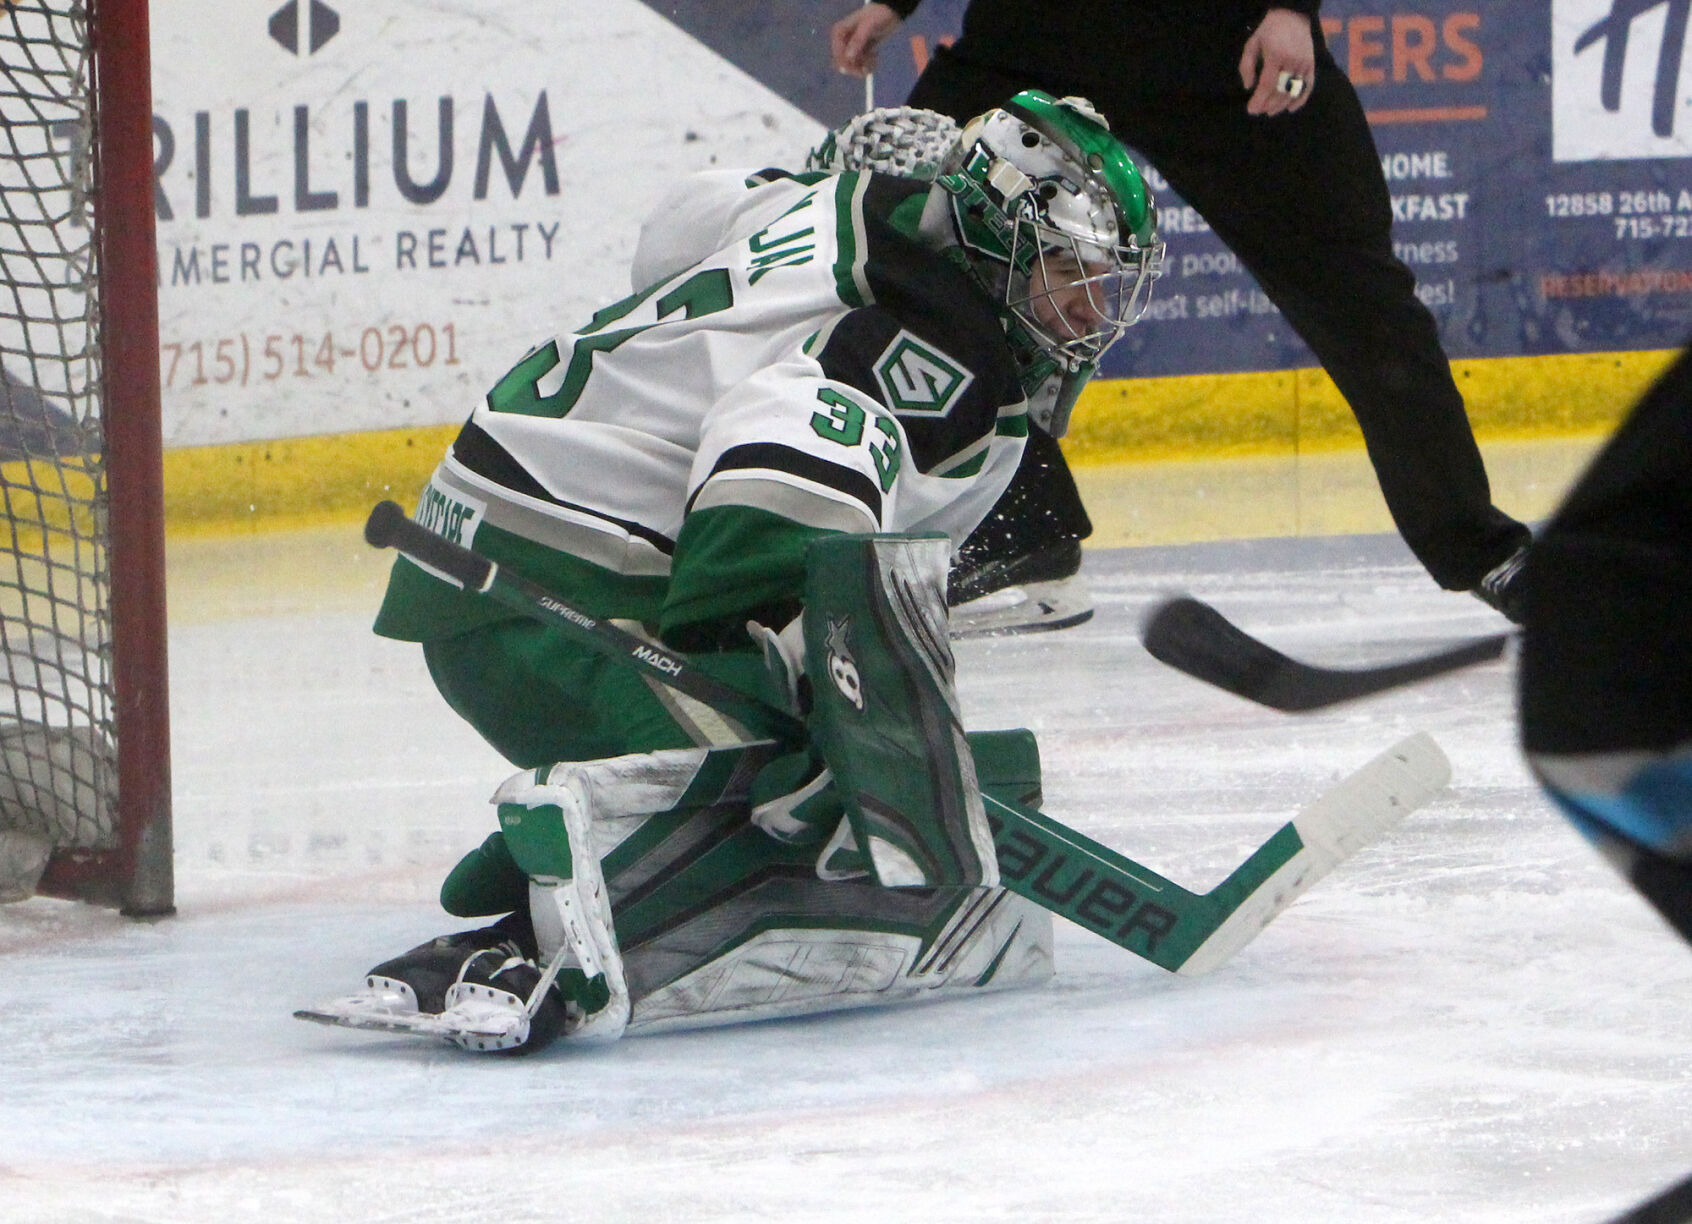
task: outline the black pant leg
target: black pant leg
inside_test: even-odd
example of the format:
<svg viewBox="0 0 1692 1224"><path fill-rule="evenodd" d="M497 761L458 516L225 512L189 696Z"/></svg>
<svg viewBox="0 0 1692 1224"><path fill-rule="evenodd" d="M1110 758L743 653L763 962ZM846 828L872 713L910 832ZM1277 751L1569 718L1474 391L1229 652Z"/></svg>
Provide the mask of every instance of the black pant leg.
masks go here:
<svg viewBox="0 0 1692 1224"><path fill-rule="evenodd" d="M1053 93L1053 79L1001 63L973 57L966 48L938 46L906 99L907 105L933 110L950 116L961 124L987 110L1000 105L1024 89L1039 88Z"/></svg>
<svg viewBox="0 0 1692 1224"><path fill-rule="evenodd" d="M1310 101L1297 113L1270 118L1249 117L1240 94L1104 98L1098 102L1122 140L1140 149L1248 268L1337 384L1356 416L1387 504L1401 534L1437 582L1451 589L1467 589L1529 538L1526 528L1492 506L1488 478L1432 315L1415 295L1413 274L1392 254L1390 200L1371 133L1353 87L1323 52Z"/></svg>

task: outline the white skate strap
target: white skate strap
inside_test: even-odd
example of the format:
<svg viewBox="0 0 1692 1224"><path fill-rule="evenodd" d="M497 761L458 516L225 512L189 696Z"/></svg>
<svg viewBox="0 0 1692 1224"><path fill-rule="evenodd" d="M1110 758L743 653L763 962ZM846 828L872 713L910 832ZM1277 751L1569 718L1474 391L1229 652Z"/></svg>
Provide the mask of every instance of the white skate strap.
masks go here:
<svg viewBox="0 0 1692 1224"><path fill-rule="evenodd" d="M437 1018L451 1031L442 1035L465 1048L483 1052L508 1049L521 1045L529 1037L531 1016L538 1007L550 982L543 980L527 1002L509 991L497 987L460 981L448 989L445 998L446 1006Z"/></svg>

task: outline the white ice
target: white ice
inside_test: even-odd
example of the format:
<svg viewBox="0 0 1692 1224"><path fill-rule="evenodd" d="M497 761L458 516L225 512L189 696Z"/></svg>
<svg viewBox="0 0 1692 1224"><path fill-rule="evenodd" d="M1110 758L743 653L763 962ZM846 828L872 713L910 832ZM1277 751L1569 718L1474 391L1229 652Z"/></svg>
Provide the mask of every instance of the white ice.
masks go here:
<svg viewBox="0 0 1692 1224"><path fill-rule="evenodd" d="M509 770L435 696L416 651L367 632L385 564L348 529L172 545L172 704L179 915L150 924L44 899L0 910L0 1219L10 1224L638 1221L1138 1221L1252 1224L1601 1221L1692 1168L1692 954L1542 801L1514 746L1513 673L1507 661L1327 713L1292 717L1261 710L1161 668L1138 645L1138 616L1160 592L1190 590L1291 654L1338 664L1389 659L1502 626L1477 600L1438 591L1393 539L1374 537L1091 551L1097 618L1079 630L960 646L960 686L972 727L1032 726L1044 748L1047 812L1192 888L1206 889L1322 788L1415 729L1430 731L1455 766L1451 790L1329 877L1212 976L1179 979L1060 921L1056 979L1039 991L676 1035L513 1060L298 1023L290 1009L348 989L371 963L461 924L439 913L433 894L447 866L493 827L486 797Z"/></svg>

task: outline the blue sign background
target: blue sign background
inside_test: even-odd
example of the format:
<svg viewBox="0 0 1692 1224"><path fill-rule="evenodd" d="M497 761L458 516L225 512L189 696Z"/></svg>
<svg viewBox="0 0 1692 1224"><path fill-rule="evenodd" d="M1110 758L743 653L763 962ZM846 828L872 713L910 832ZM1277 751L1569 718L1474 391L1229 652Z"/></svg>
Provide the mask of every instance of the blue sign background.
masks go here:
<svg viewBox="0 0 1692 1224"><path fill-rule="evenodd" d="M1370 118L1395 200L1394 243L1418 276L1420 294L1437 318L1452 358L1674 348L1692 332L1692 162L1683 157L1561 162L1552 161L1552 5L1511 3L1383 3L1361 0L1323 5L1330 50L1355 83ZM1113 350L1103 373L1120 377L1283 369L1315 365L1314 358L1202 224L1165 185L1158 193L1171 253L1153 314ZM928 0L883 51L874 87L878 106L903 101L928 50L960 28L964 0ZM1582 56L1602 57L1626 25L1594 31ZM1655 58L1659 48L1640 33L1627 54ZM1616 0L1633 16L1663 2ZM1311 198L1310 208L1344 207L1343 202ZM1211 317L1196 317L1202 300Z"/></svg>
<svg viewBox="0 0 1692 1224"><path fill-rule="evenodd" d="M1650 92L1655 69L1655 110L1629 119L1664 136L1678 123L1692 130L1692 106L1680 72L1682 48L1663 46L1690 0L1328 0L1321 15L1330 48L1357 88L1371 121L1395 200L1396 250L1418 275L1420 295L1437 317L1449 356L1463 358L1679 348L1692 330L1692 156L1553 160L1555 72L1591 65L1589 93L1604 94L1595 70L1600 63ZM1118 377L1272 370L1313 366L1314 358L1193 211L1163 185L1158 194L1171 256L1148 318L1112 351L1103 373ZM855 0L646 0L653 8L826 124L838 124L863 106L863 83L837 75L828 65L827 29ZM873 88L876 105L901 104L931 48L957 34L967 0L927 0L883 49ZM1553 22L1559 10L1571 15L1583 37L1564 64L1554 63ZM1344 207L1344 202L1312 198L1310 208ZM1605 96L1581 100L1595 109L1616 100Z"/></svg>

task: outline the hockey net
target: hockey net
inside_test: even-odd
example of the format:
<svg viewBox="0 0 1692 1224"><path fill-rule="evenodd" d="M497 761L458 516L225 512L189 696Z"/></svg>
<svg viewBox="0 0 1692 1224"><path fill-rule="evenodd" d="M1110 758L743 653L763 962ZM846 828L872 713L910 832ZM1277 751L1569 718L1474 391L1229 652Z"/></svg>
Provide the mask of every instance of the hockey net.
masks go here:
<svg viewBox="0 0 1692 1224"><path fill-rule="evenodd" d="M114 905L134 914L168 913L172 905L162 567L162 492L159 460L156 287L151 184L152 137L145 0L0 0L0 490L8 517L0 580L0 900L14 900L38 892Z"/></svg>

